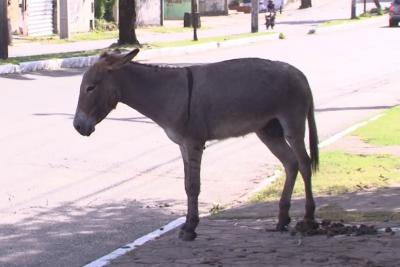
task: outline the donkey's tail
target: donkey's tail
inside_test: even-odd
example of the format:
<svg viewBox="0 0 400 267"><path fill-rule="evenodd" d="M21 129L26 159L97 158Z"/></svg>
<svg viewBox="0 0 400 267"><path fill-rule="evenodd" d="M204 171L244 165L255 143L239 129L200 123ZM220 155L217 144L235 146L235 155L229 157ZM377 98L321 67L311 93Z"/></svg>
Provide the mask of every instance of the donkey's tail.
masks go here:
<svg viewBox="0 0 400 267"><path fill-rule="evenodd" d="M309 135L310 155L311 159L312 169L315 173L318 169L319 165L319 153L318 142L319 144L318 138L317 129L315 121L314 110L314 104L312 99L307 118L308 121Z"/></svg>

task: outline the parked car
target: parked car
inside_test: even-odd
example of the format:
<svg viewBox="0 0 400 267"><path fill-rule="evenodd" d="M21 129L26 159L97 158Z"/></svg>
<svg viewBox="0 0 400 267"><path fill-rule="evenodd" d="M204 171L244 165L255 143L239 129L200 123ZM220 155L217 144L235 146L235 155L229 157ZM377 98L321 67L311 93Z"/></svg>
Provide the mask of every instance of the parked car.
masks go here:
<svg viewBox="0 0 400 267"><path fill-rule="evenodd" d="M267 3L266 5L267 0L260 0L259 3L259 12L262 13L267 11ZM243 0L243 2L239 5L241 6L248 9L248 12L245 13L247 13L251 12L252 1L250 0Z"/></svg>
<svg viewBox="0 0 400 267"><path fill-rule="evenodd" d="M400 21L400 0L393 0L389 9L389 26L391 27L398 26L398 24Z"/></svg>

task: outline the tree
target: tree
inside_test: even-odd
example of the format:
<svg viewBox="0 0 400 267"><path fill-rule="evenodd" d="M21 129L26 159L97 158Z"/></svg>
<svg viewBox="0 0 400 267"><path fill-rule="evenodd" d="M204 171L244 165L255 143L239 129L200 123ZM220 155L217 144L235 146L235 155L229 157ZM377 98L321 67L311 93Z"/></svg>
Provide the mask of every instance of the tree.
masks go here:
<svg viewBox="0 0 400 267"><path fill-rule="evenodd" d="M301 4L300 9L308 8L312 7L312 0L301 0Z"/></svg>
<svg viewBox="0 0 400 267"><path fill-rule="evenodd" d="M139 45L140 44L137 38L135 30L136 26L136 0L119 0L119 38L118 43L119 45L128 44L135 44Z"/></svg>
<svg viewBox="0 0 400 267"><path fill-rule="evenodd" d="M8 52L9 36L8 19L7 13L8 1L6 0L0 0L0 59L7 59L8 57Z"/></svg>
<svg viewBox="0 0 400 267"><path fill-rule="evenodd" d="M373 0L373 1L375 4L378 10L381 10L381 8L382 10L381 5L379 0Z"/></svg>

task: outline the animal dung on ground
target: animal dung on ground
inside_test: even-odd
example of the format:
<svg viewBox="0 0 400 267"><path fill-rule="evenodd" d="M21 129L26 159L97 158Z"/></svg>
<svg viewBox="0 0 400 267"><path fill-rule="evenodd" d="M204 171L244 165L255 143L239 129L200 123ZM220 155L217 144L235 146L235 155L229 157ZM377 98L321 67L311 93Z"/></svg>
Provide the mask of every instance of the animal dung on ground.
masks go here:
<svg viewBox="0 0 400 267"><path fill-rule="evenodd" d="M357 236L364 235L376 235L378 232L377 228L373 225L367 225L363 224L359 225L346 225L340 222L332 222L329 220L323 220L319 223L315 222L311 226L305 222L301 221L297 223L291 234L293 235L299 233L305 236L322 235L326 235L327 237L331 237L339 235Z"/></svg>

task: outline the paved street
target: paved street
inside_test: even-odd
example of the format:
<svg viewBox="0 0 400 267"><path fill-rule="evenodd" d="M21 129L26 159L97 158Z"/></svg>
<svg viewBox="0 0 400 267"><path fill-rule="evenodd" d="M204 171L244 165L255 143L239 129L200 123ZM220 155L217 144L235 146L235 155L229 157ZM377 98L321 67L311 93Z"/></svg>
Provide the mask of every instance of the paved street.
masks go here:
<svg viewBox="0 0 400 267"><path fill-rule="evenodd" d="M80 137L72 127L72 117L75 111L80 81L83 69L22 75L11 75L0 77L1 102L0 163L1 172L0 187L0 266L81 266L161 226L183 214L185 207L182 166L178 148L169 141L160 128L137 112L121 105L104 121L96 128L96 132L89 138ZM387 18L382 18L369 23L320 34L298 36L284 40L271 41L240 47L170 58L159 58L153 61L165 63L203 63L238 57L260 57L290 62L303 70L309 78L314 94L317 111L317 119L321 140L400 102L398 74L400 70L400 58L395 56L400 39L397 29L386 28ZM203 213L215 203L230 204L242 198L273 172L277 162L253 135L245 137L209 143L204 155L200 201Z"/></svg>

